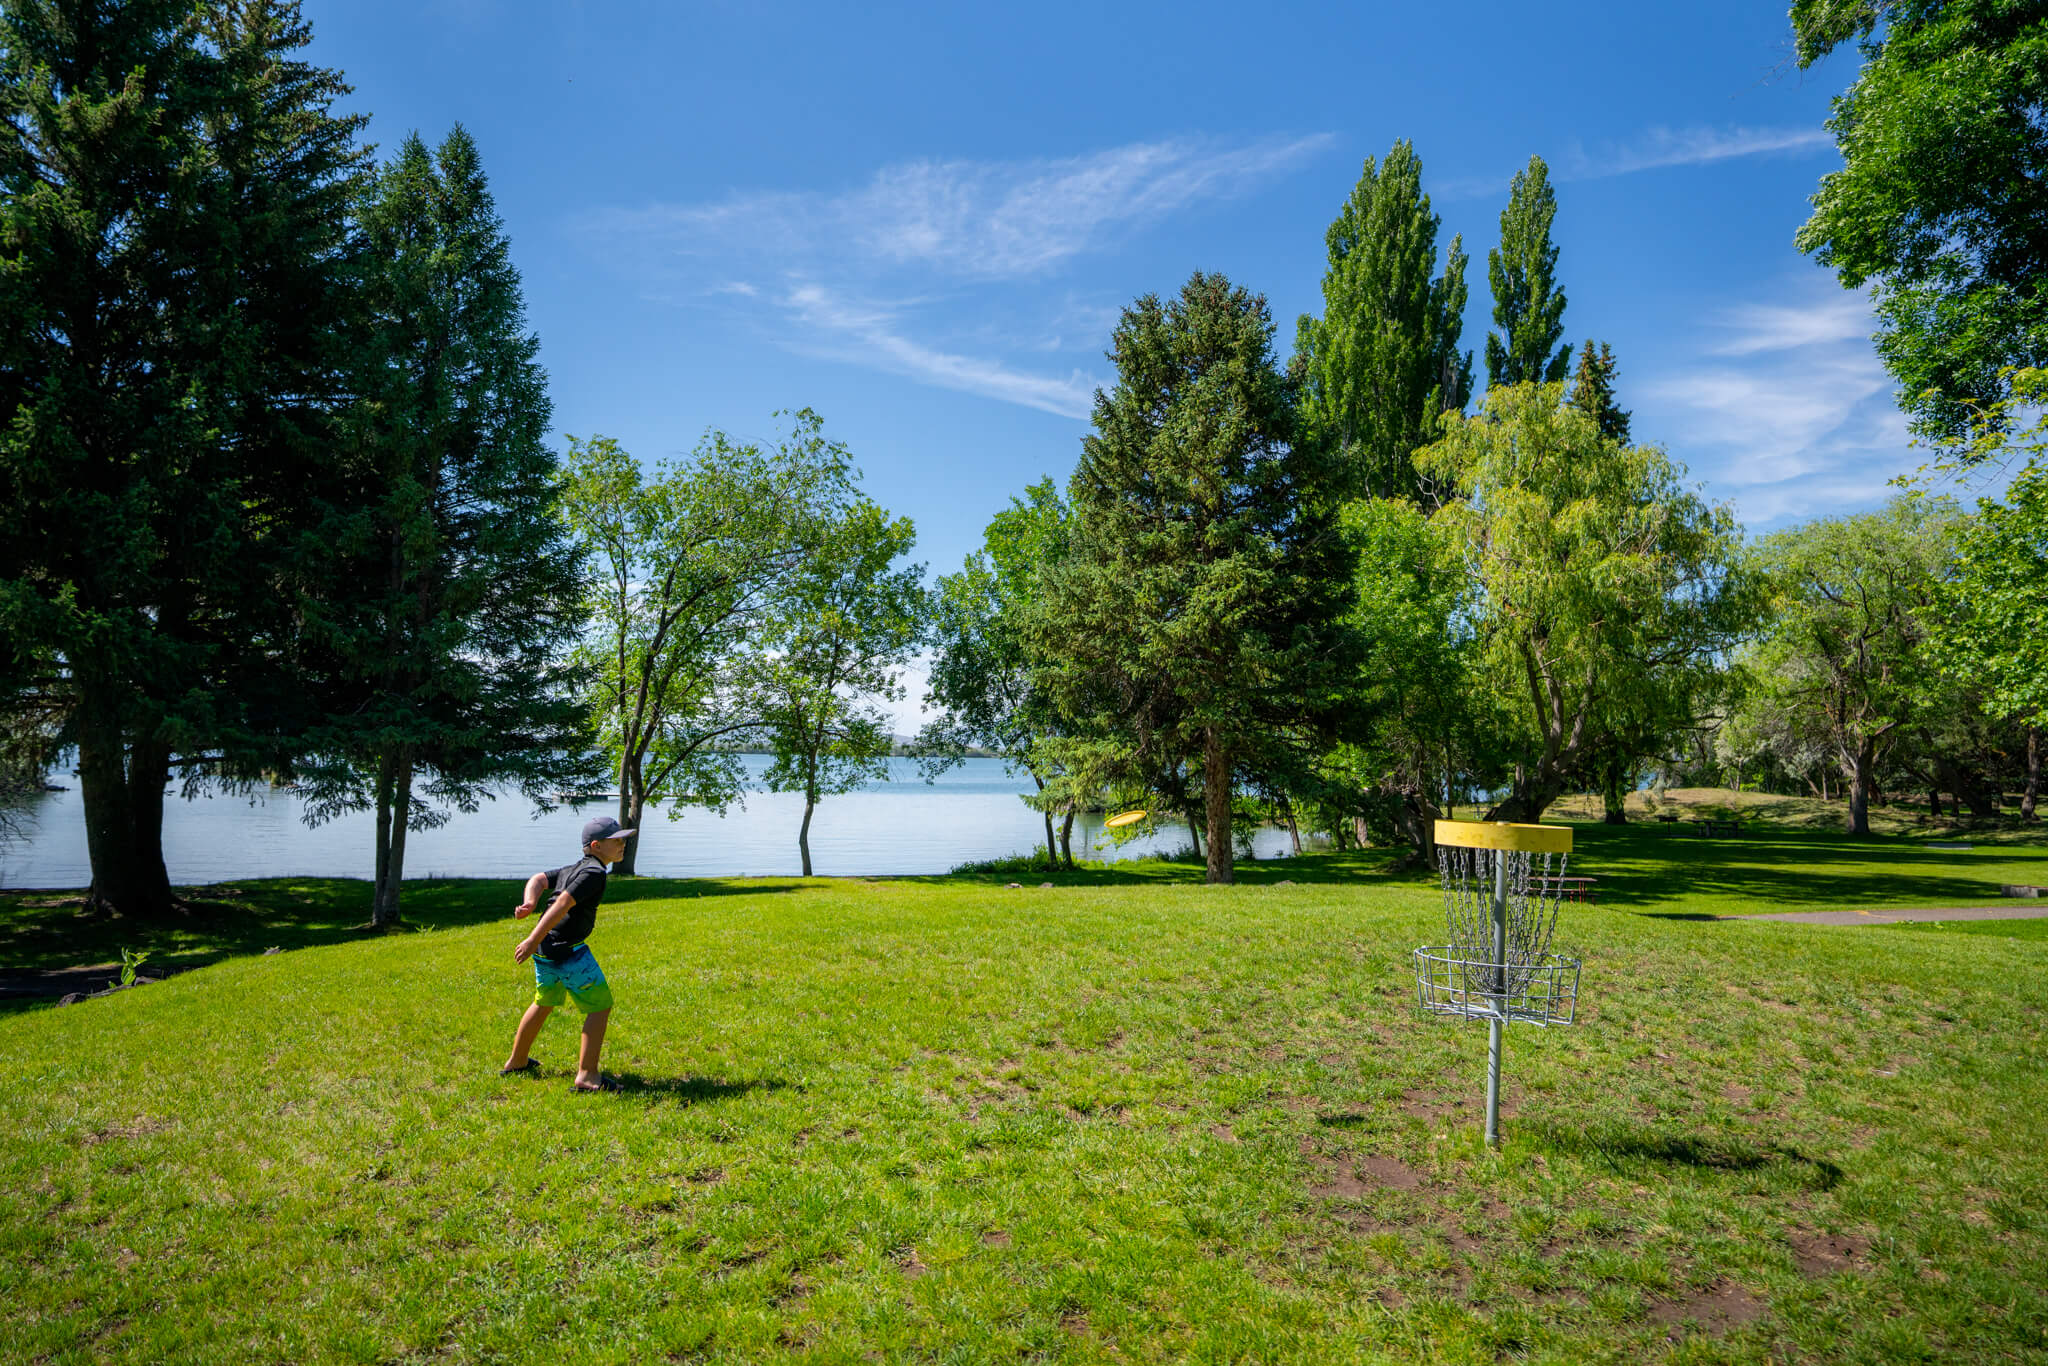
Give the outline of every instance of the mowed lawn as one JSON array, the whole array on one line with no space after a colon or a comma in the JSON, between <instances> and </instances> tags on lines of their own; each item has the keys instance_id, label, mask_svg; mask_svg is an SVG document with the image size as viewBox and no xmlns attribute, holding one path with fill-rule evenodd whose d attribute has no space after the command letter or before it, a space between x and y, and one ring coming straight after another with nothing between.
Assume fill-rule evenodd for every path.
<instances>
[{"instance_id":1,"label":"mowed lawn","mask_svg":"<svg viewBox=\"0 0 2048 1366\"><path fill-rule=\"evenodd\" d=\"M618 883L593 940L619 996L606 1060L625 1092L572 1095L573 1018L549 1023L539 1080L495 1076L532 979L511 961L513 883L419 883L407 898L426 931L368 939L346 930L368 899L353 883L249 883L175 933L127 938L214 965L102 1000L0 1014L9 1139L0 1157L0 1357L32 1361L1431 1361L2034 1361L2048 1354L2047 942L2037 921L1962 932L1705 921L1736 911L1985 901L2000 881L2048 881L2039 845L1957 854L1803 834L1729 841L1585 828L1575 869L1602 876L1602 905L1567 909L1560 936L1586 956L1583 1012L1574 1028L1509 1033L1507 1145L1495 1155L1478 1141L1485 1030L1417 1015L1408 952L1442 936L1434 881L1343 856L1258 865L1237 888L1200 887L1190 867L1004 879ZM14 968L101 959L127 928L21 896L0 904L0 951Z\"/></svg>"}]
</instances>

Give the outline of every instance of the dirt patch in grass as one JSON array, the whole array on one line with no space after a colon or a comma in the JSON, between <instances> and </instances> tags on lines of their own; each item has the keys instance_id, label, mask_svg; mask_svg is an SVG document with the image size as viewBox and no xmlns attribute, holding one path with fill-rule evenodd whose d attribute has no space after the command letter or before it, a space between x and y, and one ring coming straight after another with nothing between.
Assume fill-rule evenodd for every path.
<instances>
[{"instance_id":1,"label":"dirt patch in grass","mask_svg":"<svg viewBox=\"0 0 2048 1366\"><path fill-rule=\"evenodd\" d=\"M130 1140L146 1137L170 1130L173 1126L170 1122L147 1117L140 1117L127 1123L97 1128L84 1135L80 1141L82 1145L90 1146L118 1140Z\"/></svg>"},{"instance_id":2,"label":"dirt patch in grass","mask_svg":"<svg viewBox=\"0 0 2048 1366\"><path fill-rule=\"evenodd\" d=\"M985 1246L993 1248L1005 1248L1012 1245L1012 1237L1008 1232L1000 1230L989 1230L983 1234L981 1241Z\"/></svg>"},{"instance_id":3,"label":"dirt patch in grass","mask_svg":"<svg viewBox=\"0 0 2048 1366\"><path fill-rule=\"evenodd\" d=\"M1859 1269L1865 1265L1870 1239L1853 1235L1827 1234L1805 1229L1794 1229L1788 1235L1795 1263L1803 1274L1816 1278Z\"/></svg>"},{"instance_id":4,"label":"dirt patch in grass","mask_svg":"<svg viewBox=\"0 0 2048 1366\"><path fill-rule=\"evenodd\" d=\"M1382 1187L1397 1190L1414 1190L1424 1185L1427 1179L1425 1174L1393 1158L1388 1157L1369 1156L1356 1159L1356 1167Z\"/></svg>"},{"instance_id":5,"label":"dirt patch in grass","mask_svg":"<svg viewBox=\"0 0 2048 1366\"><path fill-rule=\"evenodd\" d=\"M1235 1144L1239 1141L1229 1125L1218 1122L1211 1125L1210 1130L1211 1136L1222 1142Z\"/></svg>"},{"instance_id":6,"label":"dirt patch in grass","mask_svg":"<svg viewBox=\"0 0 2048 1366\"><path fill-rule=\"evenodd\" d=\"M1696 1326L1698 1331L1717 1336L1730 1330L1762 1319L1768 1312L1768 1304L1744 1288L1729 1281L1720 1281L1679 1298L1658 1303L1650 1309L1650 1320L1668 1328L1667 1338L1676 1341L1685 1336L1688 1325Z\"/></svg>"}]
</instances>

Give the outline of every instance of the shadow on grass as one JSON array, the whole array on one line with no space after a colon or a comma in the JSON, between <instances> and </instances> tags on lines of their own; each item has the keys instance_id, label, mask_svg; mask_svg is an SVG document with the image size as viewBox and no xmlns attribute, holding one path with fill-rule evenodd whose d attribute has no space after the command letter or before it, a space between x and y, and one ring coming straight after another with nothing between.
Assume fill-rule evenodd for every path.
<instances>
[{"instance_id":1,"label":"shadow on grass","mask_svg":"<svg viewBox=\"0 0 2048 1366\"><path fill-rule=\"evenodd\" d=\"M979 884L1000 887L1014 881L1031 887L1048 881L1056 887L1127 887L1204 884L1206 879L1206 863L1192 858L1156 858L1112 862L1085 862L1072 869L1049 869L1033 860L1007 859L981 865L966 865L947 874L866 878L862 880L927 885ZM1271 886L1284 882L1305 885L1358 884L1366 880L1387 884L1435 882L1435 870L1418 862L1404 862L1399 850L1381 848L1340 852L1309 853L1287 858L1235 861L1232 872L1238 885Z\"/></svg>"},{"instance_id":2,"label":"shadow on grass","mask_svg":"<svg viewBox=\"0 0 2048 1366\"><path fill-rule=\"evenodd\" d=\"M1790 1184L1814 1191L1832 1190L1840 1181L1844 1172L1835 1162L1806 1155L1784 1144L1755 1145L1736 1136L1673 1134L1616 1121L1579 1128L1547 1121L1532 1126L1531 1137L1545 1146L1589 1160L1602 1161L1619 1172L1642 1166L1681 1166L1713 1171L1777 1173Z\"/></svg>"},{"instance_id":3,"label":"shadow on grass","mask_svg":"<svg viewBox=\"0 0 2048 1366\"><path fill-rule=\"evenodd\" d=\"M522 889L520 879L425 879L404 885L401 925L386 930L368 930L372 888L367 881L339 878L248 879L182 889L185 905L159 921L130 918L86 908L80 893L37 891L0 894L0 978L15 989L34 989L37 974L84 965L119 963L123 948L148 952L150 968L189 968L276 948L289 951L392 934L465 927L501 921L509 928ZM608 885L605 904L612 907L643 901L795 892L803 885L793 880L618 878Z\"/></svg>"},{"instance_id":4,"label":"shadow on grass","mask_svg":"<svg viewBox=\"0 0 2048 1366\"><path fill-rule=\"evenodd\" d=\"M1838 833L1755 828L1738 837L1706 840L1642 826L1579 825L1576 829L1573 872L1583 868L1597 876L1599 905L1625 911L1691 896L1727 899L1729 913L1740 914L1744 903L1763 909L1949 902L1997 898L2005 876L1983 865L2048 861L2048 848L2011 845L1970 852L1934 850L1912 840L1881 836L1855 840Z\"/></svg>"},{"instance_id":5,"label":"shadow on grass","mask_svg":"<svg viewBox=\"0 0 2048 1366\"><path fill-rule=\"evenodd\" d=\"M731 1099L756 1091L772 1092L785 1089L791 1084L784 1080L769 1078L730 1082L714 1078L692 1076L680 1077L649 1077L632 1072L610 1074L619 1085L616 1094L667 1099L684 1106Z\"/></svg>"}]
</instances>

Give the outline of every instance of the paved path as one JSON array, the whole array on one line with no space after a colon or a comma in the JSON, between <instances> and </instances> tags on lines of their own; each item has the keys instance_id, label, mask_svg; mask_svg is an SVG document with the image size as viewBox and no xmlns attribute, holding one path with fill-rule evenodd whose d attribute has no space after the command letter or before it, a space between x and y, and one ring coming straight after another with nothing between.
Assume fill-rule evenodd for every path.
<instances>
[{"instance_id":1,"label":"paved path","mask_svg":"<svg viewBox=\"0 0 2048 1366\"><path fill-rule=\"evenodd\" d=\"M2035 907L1985 907L1918 909L1881 909L1775 913L1744 916L1721 916L1720 920L1758 920L1827 925L1865 925L1909 922L2015 920L2048 918L2048 904Z\"/></svg>"}]
</instances>

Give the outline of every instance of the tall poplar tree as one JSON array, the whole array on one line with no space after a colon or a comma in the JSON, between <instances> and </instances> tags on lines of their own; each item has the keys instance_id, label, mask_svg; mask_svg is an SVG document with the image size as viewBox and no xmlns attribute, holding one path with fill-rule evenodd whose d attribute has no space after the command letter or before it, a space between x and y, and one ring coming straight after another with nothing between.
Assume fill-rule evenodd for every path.
<instances>
[{"instance_id":1,"label":"tall poplar tree","mask_svg":"<svg viewBox=\"0 0 2048 1366\"><path fill-rule=\"evenodd\" d=\"M162 802L174 772L248 774L279 757L305 716L284 667L293 550L331 465L348 327L348 207L362 172L355 119L330 113L347 88L336 74L299 58L311 36L293 0L198 4L185 0L13 0L0 7L0 496L12 515L0 548L0 628L50 664L37 686L77 752L95 902L132 915L162 915L174 905L162 851Z\"/></svg>"},{"instance_id":2,"label":"tall poplar tree","mask_svg":"<svg viewBox=\"0 0 2048 1366\"><path fill-rule=\"evenodd\" d=\"M1240 780L1295 766L1277 748L1311 736L1332 705L1343 664L1346 556L1333 519L1341 484L1326 445L1297 441L1293 398L1274 363L1267 303L1216 274L1195 274L1171 302L1148 294L1124 310L1111 347L1119 383L1096 394L1094 423L1069 488L1074 517L1066 554L1045 570L1040 609L1027 620L1031 649L1045 661L1050 696L1074 722L1078 747L1113 739L1129 780L1154 783L1186 762L1200 771L1209 882L1232 881L1232 797Z\"/></svg>"},{"instance_id":3,"label":"tall poplar tree","mask_svg":"<svg viewBox=\"0 0 2048 1366\"><path fill-rule=\"evenodd\" d=\"M1296 348L1304 437L1334 443L1357 491L1383 497L1410 497L1418 490L1411 452L1433 440L1436 420L1441 411L1462 411L1469 396L1472 356L1457 349L1467 295L1461 237L1453 236L1439 274L1435 242L1440 223L1421 187L1421 163L1409 141L1396 142L1382 166L1367 157L1360 179L1326 232L1328 263L1323 281L1324 316L1303 315L1298 322Z\"/></svg>"},{"instance_id":4,"label":"tall poplar tree","mask_svg":"<svg viewBox=\"0 0 2048 1366\"><path fill-rule=\"evenodd\" d=\"M351 417L354 494L315 540L334 555L317 580L331 592L308 607L332 670L334 718L316 734L309 821L354 808L375 810L375 924L397 920L407 833L444 822L449 805L470 811L498 785L516 785L539 803L579 772L580 709L568 698L562 668L578 635L576 556L556 510L555 459L546 442L550 411L536 337L526 331L521 287L474 142L458 125L433 154L416 135L407 138L361 209L369 324L360 334L356 408Z\"/></svg>"},{"instance_id":5,"label":"tall poplar tree","mask_svg":"<svg viewBox=\"0 0 2048 1366\"><path fill-rule=\"evenodd\" d=\"M1500 245L1489 252L1488 272L1493 301L1493 319L1500 332L1489 332L1484 349L1489 389L1520 383L1556 383L1565 380L1571 356L1569 343L1561 343L1566 295L1554 282L1558 251L1550 237L1557 206L1544 160L1533 155L1526 169L1516 174L1511 182L1509 203L1500 217Z\"/></svg>"}]
</instances>

